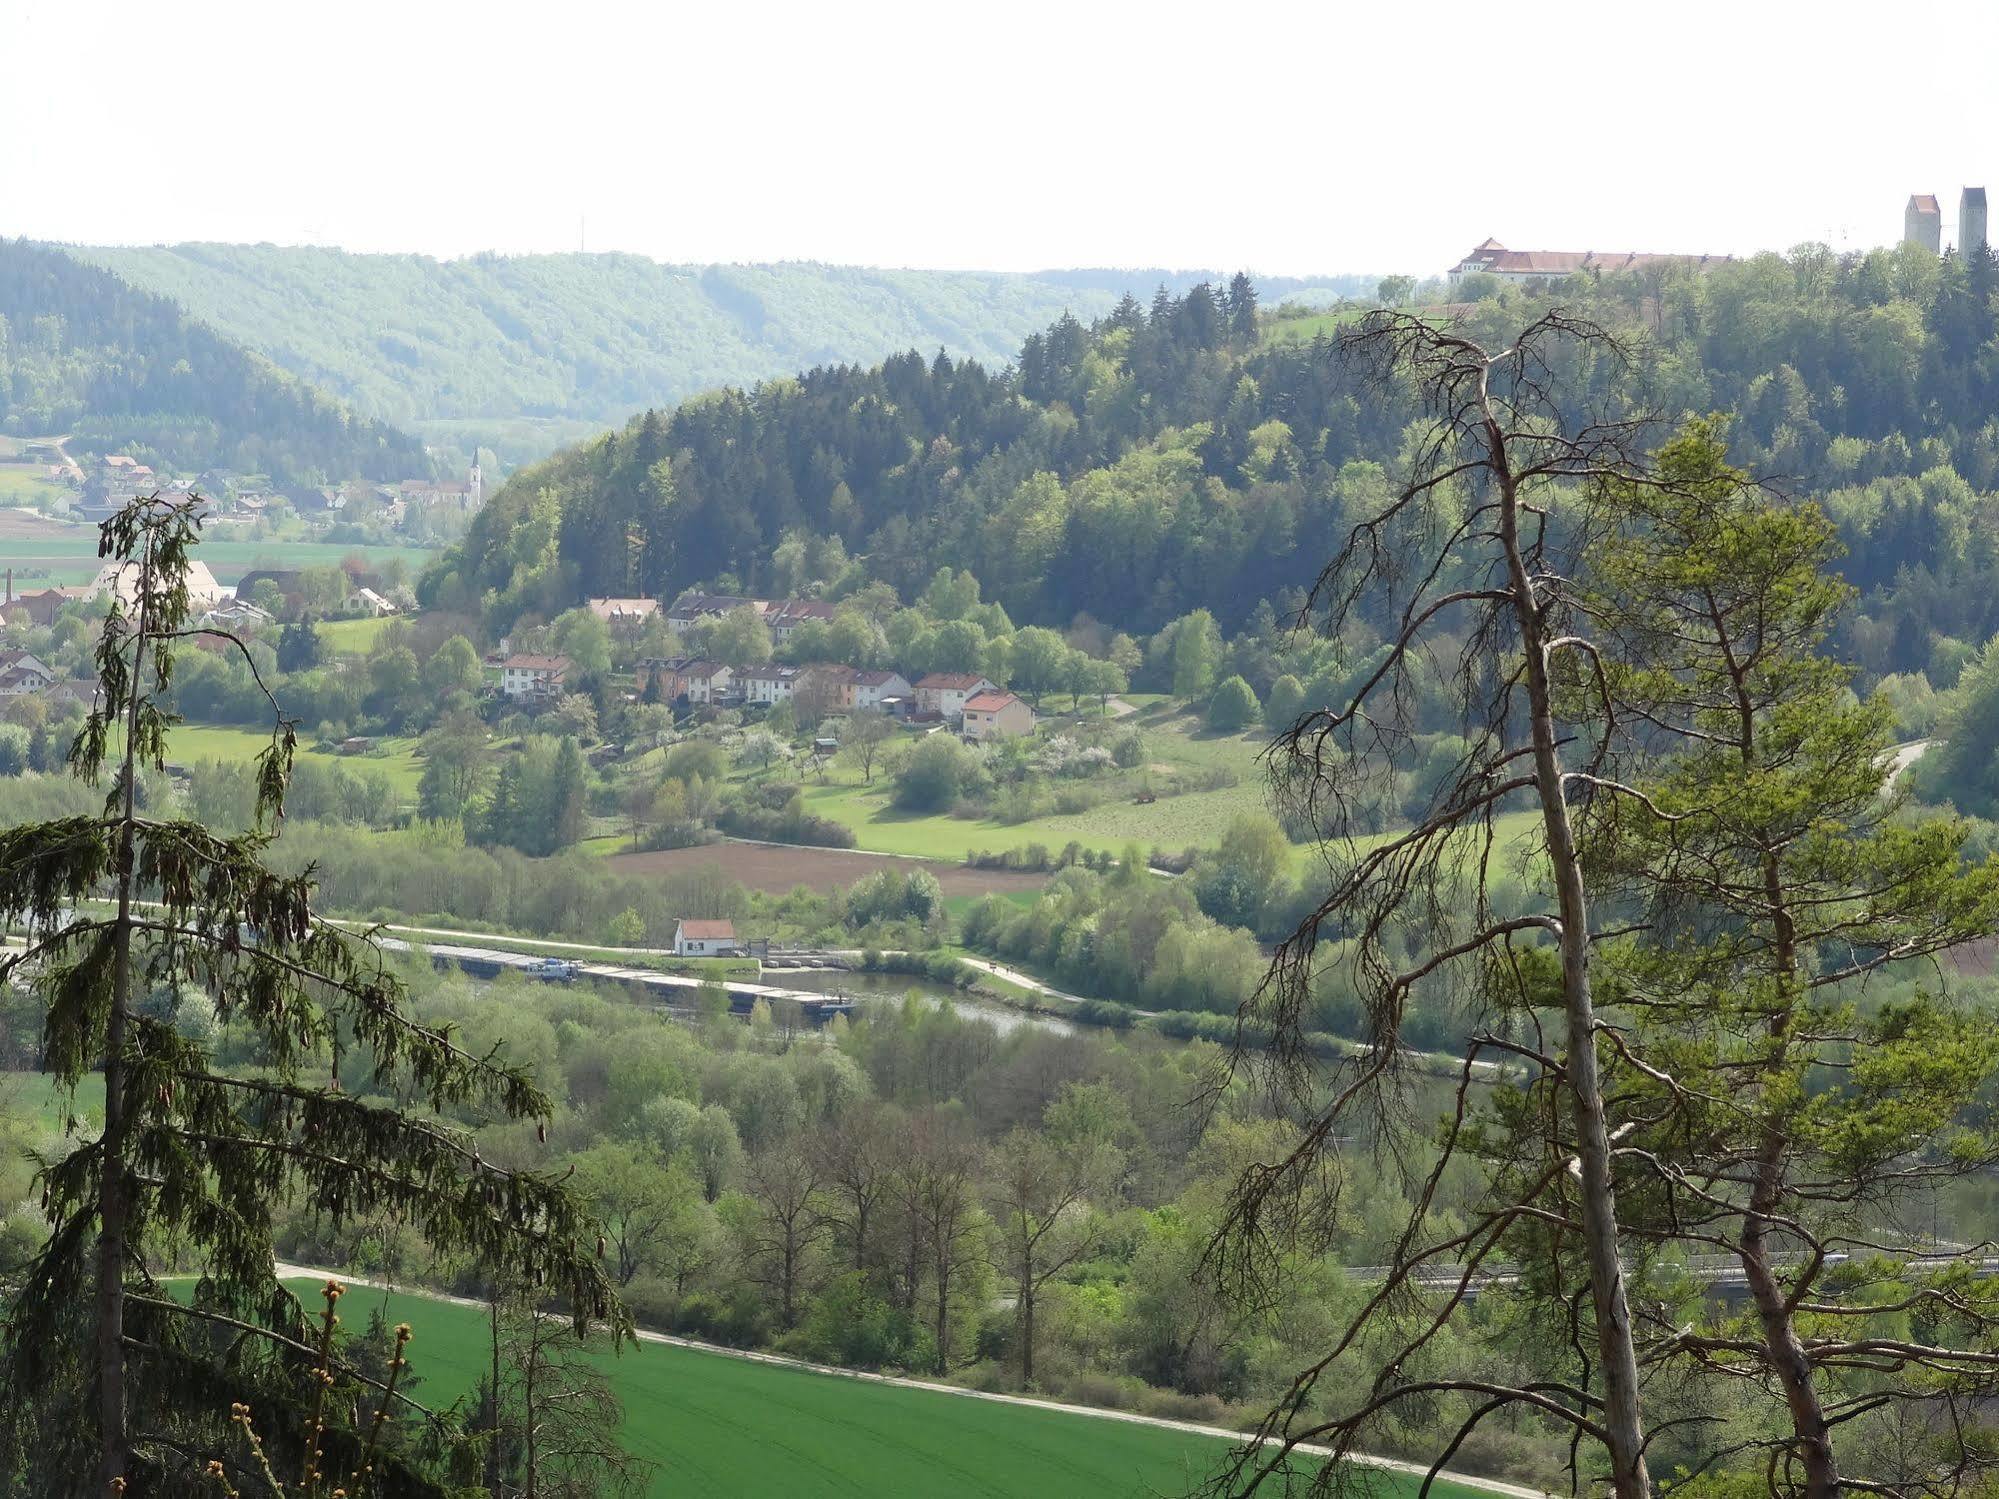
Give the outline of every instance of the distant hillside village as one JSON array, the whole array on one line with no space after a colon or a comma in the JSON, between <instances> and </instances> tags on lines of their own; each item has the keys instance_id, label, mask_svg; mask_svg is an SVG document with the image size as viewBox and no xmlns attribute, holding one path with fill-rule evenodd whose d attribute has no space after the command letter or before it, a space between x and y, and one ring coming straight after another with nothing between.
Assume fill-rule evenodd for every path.
<instances>
[{"instance_id":1,"label":"distant hillside village","mask_svg":"<svg viewBox=\"0 0 1999 1499\"><path fill-rule=\"evenodd\" d=\"M485 497L481 468L474 464L463 480L406 479L392 483L356 481L332 485L274 486L267 477L214 467L192 475L169 475L129 454L111 454L79 462L56 443L26 443L26 452L43 466L43 477L58 488L48 511L88 522L101 522L136 497L157 492L169 495L199 494L209 502L211 519L285 526L296 519L308 534L346 525L426 543L449 541L461 533L467 520L480 509Z\"/></svg>"},{"instance_id":2,"label":"distant hillside village","mask_svg":"<svg viewBox=\"0 0 1999 1499\"><path fill-rule=\"evenodd\" d=\"M797 645L804 630L829 626L836 615L833 604L813 599L770 600L687 591L666 608L651 598L591 598L586 607L627 642L664 627L664 638L681 643L699 631L709 643L709 652L640 656L635 665L635 696L641 701L690 710L791 706L800 720L814 724L828 717L873 711L896 721L954 729L975 743L1019 738L1033 733L1037 720L1031 705L978 672L929 672L910 677L893 668L866 668L835 660L780 664L755 658L768 654L757 646L734 651L716 641L765 640L779 648ZM574 667L568 656L503 650L489 657L502 696L527 709L552 706L570 689ZM750 631L711 628L732 620L756 626Z\"/></svg>"}]
</instances>

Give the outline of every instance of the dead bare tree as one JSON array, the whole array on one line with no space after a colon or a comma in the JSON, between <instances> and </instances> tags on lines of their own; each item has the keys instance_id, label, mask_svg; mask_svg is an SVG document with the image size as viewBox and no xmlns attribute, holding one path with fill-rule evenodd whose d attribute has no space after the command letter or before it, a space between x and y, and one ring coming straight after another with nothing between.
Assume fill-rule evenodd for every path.
<instances>
[{"instance_id":1,"label":"dead bare tree","mask_svg":"<svg viewBox=\"0 0 1999 1499\"><path fill-rule=\"evenodd\" d=\"M1321 1190L1331 1144L1355 1116L1395 1124L1404 1015L1412 996L1462 990L1492 1010L1521 1011L1518 994L1535 968L1559 1033L1544 1040L1529 1008L1522 1038L1484 1029L1468 1038L1436 1160L1415 1184L1413 1209L1383 1282L1325 1357L1304 1371L1213 1487L1246 1494L1276 1474L1289 1483L1296 1444L1316 1440L1343 1456L1395 1409L1455 1391L1471 1412L1442 1445L1438 1471L1481 1421L1501 1410L1529 1410L1569 1428L1572 1466L1587 1446L1602 1452L1618 1499L1649 1494L1639 1369L1620 1251L1612 1129L1599 1062L1604 1040L1592 990L1590 904L1578 847L1577 809L1600 784L1613 723L1564 720L1557 699L1567 657L1595 661L1568 579L1593 537L1589 496L1596 485L1653 482L1638 452L1643 422L1578 418L1575 394L1591 378L1621 366L1621 350L1602 328L1554 310L1497 353L1417 316L1377 312L1342 347L1390 399L1413 389L1427 413L1404 488L1354 527L1315 585L1303 620L1337 640L1386 604L1384 643L1346 701L1308 713L1272 747L1280 792L1318 832L1330 891L1278 951L1264 985L1242 1018L1269 1024L1277 1044L1266 1053L1238 1045L1234 1071L1258 1071L1299 1119L1302 1135L1286 1159L1245 1172L1211 1255L1219 1269L1254 1290L1274 1240L1324 1231L1330 1200ZM1545 1248L1554 1297L1567 1319L1566 1370L1517 1382L1404 1374L1462 1309L1489 1255L1531 1239ZM1459 1232L1438 1234L1430 1215L1445 1168L1468 1146L1474 1091L1502 1063L1554 1081L1558 1099L1536 1141L1539 1157L1493 1176L1486 1203ZM1374 779L1410 761L1415 681L1447 652L1468 748L1408 831L1376 839L1361 815ZM1343 963L1365 1002L1371 1045L1340 1068L1327 1091L1303 1035L1316 975ZM1495 828L1500 812L1523 805L1537 811L1547 909L1507 916L1494 908L1491 876L1510 851ZM1414 1312L1362 1394L1328 1417L1313 1410L1323 1377L1393 1310ZM1412 1291L1442 1273L1446 1290L1418 1307ZM1336 1462L1317 1470L1315 1488L1339 1482Z\"/></svg>"}]
</instances>

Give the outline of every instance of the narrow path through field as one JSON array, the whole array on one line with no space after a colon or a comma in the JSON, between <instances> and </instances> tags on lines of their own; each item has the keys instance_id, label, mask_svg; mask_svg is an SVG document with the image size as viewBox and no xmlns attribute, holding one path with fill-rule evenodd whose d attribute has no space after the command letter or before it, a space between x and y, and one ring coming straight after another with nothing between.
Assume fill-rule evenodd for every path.
<instances>
[{"instance_id":1,"label":"narrow path through field","mask_svg":"<svg viewBox=\"0 0 1999 1499\"><path fill-rule=\"evenodd\" d=\"M1241 1442L1247 1434L1230 1428L1017 1395L975 1390L952 1384L832 1366L765 1352L729 1348L640 1328L638 1340L832 1377L890 1385L945 1395L1146 1426ZM378 1278L280 1262L273 1267L280 1279L331 1279L349 1285L425 1297L481 1311L488 1305L481 1300L389 1283ZM1552 1499L1544 1490L1446 1469L1439 1478L1512 1499ZM1420 1478L1428 1472L1426 1465L1367 1454L1349 1454L1348 1462ZM1306 1456L1329 1457L1332 1450L1319 1444L1301 1443L1293 1451Z\"/></svg>"}]
</instances>

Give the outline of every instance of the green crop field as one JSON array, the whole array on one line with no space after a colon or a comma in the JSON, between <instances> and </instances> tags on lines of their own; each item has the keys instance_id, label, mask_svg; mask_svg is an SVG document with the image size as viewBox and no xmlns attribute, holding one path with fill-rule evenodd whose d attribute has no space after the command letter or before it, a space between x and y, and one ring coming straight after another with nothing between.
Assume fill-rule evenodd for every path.
<instances>
[{"instance_id":1,"label":"green crop field","mask_svg":"<svg viewBox=\"0 0 1999 1499\"><path fill-rule=\"evenodd\" d=\"M245 727L185 724L175 726L169 733L168 752L173 763L184 765L205 761L228 763L250 760L269 744L268 732ZM311 748L301 741L298 757L337 765L356 774L371 773L385 778L398 796L414 799L422 772L422 764L415 754L415 738L382 738L375 741L376 753L345 755Z\"/></svg>"},{"instance_id":2,"label":"green crop field","mask_svg":"<svg viewBox=\"0 0 1999 1499\"><path fill-rule=\"evenodd\" d=\"M864 1494L880 1499L944 1494L998 1496L1134 1496L1191 1492L1228 1450L1224 1440L1107 1419L1022 1407L771 1365L670 1345L646 1343L600 1359L624 1403L626 1440L632 1452L655 1464L653 1495ZM387 1296L389 1322L408 1321L416 1331L409 1353L424 1402L436 1407L471 1393L490 1359L484 1312L411 1295ZM360 1327L384 1293L356 1289L342 1306L347 1325ZM1385 1479L1383 1493L1414 1494L1414 1479ZM318 1282L293 1281L292 1288L316 1308ZM1475 1489L1439 1485L1445 1499L1475 1499Z\"/></svg>"}]
</instances>

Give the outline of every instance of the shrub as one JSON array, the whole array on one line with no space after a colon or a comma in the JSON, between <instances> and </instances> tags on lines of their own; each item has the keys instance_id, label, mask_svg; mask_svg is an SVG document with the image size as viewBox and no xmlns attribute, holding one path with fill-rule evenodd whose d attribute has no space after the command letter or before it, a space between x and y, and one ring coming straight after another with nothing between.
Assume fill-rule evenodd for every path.
<instances>
[{"instance_id":1,"label":"shrub","mask_svg":"<svg viewBox=\"0 0 1999 1499\"><path fill-rule=\"evenodd\" d=\"M1281 732L1292 727L1303 713L1306 698L1303 685L1297 677L1288 673L1278 677L1272 684L1264 706L1265 724L1274 732Z\"/></svg>"},{"instance_id":2,"label":"shrub","mask_svg":"<svg viewBox=\"0 0 1999 1499\"><path fill-rule=\"evenodd\" d=\"M1222 682L1215 690L1209 701L1207 719L1209 727L1219 732L1237 732L1256 720L1262 710L1254 691L1243 677L1235 675Z\"/></svg>"},{"instance_id":3,"label":"shrub","mask_svg":"<svg viewBox=\"0 0 1999 1499\"><path fill-rule=\"evenodd\" d=\"M914 812L944 812L975 789L983 772L968 751L955 738L939 732L925 739L905 760L895 775L892 803L900 810Z\"/></svg>"}]
</instances>

